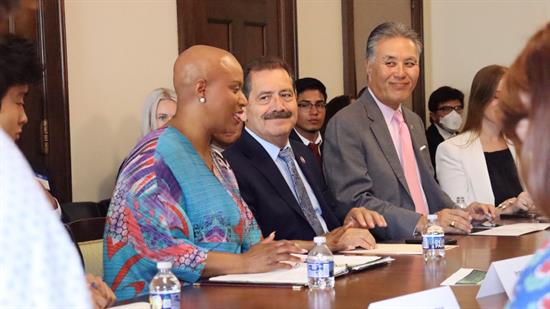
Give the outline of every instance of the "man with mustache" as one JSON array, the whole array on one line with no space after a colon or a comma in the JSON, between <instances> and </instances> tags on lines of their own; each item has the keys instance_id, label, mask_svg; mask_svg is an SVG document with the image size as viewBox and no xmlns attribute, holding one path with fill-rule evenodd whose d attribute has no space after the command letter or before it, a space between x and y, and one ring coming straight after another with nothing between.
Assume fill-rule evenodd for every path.
<instances>
[{"instance_id":1,"label":"man with mustache","mask_svg":"<svg viewBox=\"0 0 550 309\"><path fill-rule=\"evenodd\" d=\"M479 220L488 214L494 216L494 207L473 202L466 211L455 209L454 203L441 189L435 180L422 119L401 104L411 95L418 78L421 43L414 31L403 24L387 22L376 27L368 37L366 52L366 68L369 87L357 101L343 109L331 119L325 132L324 159L324 175L340 206L336 212L341 219L353 207L363 207L382 213L388 222L388 229L374 231L376 236L383 239L399 239L412 237L415 232L421 232L427 222L426 214L437 213L440 225L449 233L470 233L472 217Z\"/></svg>"},{"instance_id":2,"label":"man with mustache","mask_svg":"<svg viewBox=\"0 0 550 309\"><path fill-rule=\"evenodd\" d=\"M325 234L329 246L333 251L358 247L371 248L376 244L367 227L386 226L383 217L376 213L362 208L353 209L345 219L346 226L341 227L341 223L333 213L334 202L323 179L318 163L309 149L300 142L288 139L296 123L297 117L297 102L292 78L287 65L280 60L272 58L260 58L249 64L245 71L244 92L250 102L245 111L247 118L244 131L239 140L224 153L235 173L242 196L253 212L265 238L274 231L276 239L291 239L302 248L311 249L313 236Z\"/></svg>"}]
</instances>

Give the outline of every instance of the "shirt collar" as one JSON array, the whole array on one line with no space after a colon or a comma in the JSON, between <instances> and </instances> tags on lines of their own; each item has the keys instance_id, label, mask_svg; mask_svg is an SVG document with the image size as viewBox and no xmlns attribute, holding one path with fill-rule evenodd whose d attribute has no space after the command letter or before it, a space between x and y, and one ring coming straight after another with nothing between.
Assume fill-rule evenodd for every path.
<instances>
[{"instance_id":1,"label":"shirt collar","mask_svg":"<svg viewBox=\"0 0 550 309\"><path fill-rule=\"evenodd\" d=\"M245 128L245 129L266 151L272 159L274 162L278 158L279 152L283 149L290 146L288 139L286 145L282 148L279 147L265 140L246 127Z\"/></svg>"},{"instance_id":2,"label":"shirt collar","mask_svg":"<svg viewBox=\"0 0 550 309\"><path fill-rule=\"evenodd\" d=\"M439 133L445 140L456 135L456 133L451 133L446 130L437 124L435 122L434 124Z\"/></svg>"},{"instance_id":3,"label":"shirt collar","mask_svg":"<svg viewBox=\"0 0 550 309\"><path fill-rule=\"evenodd\" d=\"M372 97L382 113L383 116L388 127L391 123L393 117L396 110L395 110L388 106L382 103L374 94L371 90L370 88L367 88ZM398 110L402 111L401 103L398 108Z\"/></svg>"},{"instance_id":4,"label":"shirt collar","mask_svg":"<svg viewBox=\"0 0 550 309\"><path fill-rule=\"evenodd\" d=\"M295 133L296 133L303 143L303 144L307 146L308 145L312 142L311 141L303 136L297 131L299 130L294 129ZM317 145L319 145L321 144L323 140L321 135L320 132L317 136L316 140L313 142Z\"/></svg>"}]
</instances>

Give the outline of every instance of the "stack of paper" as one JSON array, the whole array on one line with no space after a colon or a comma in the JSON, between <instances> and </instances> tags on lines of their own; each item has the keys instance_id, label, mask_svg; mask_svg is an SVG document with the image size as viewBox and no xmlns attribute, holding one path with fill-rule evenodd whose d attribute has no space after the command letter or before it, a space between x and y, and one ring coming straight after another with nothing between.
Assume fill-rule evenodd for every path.
<instances>
[{"instance_id":1,"label":"stack of paper","mask_svg":"<svg viewBox=\"0 0 550 309\"><path fill-rule=\"evenodd\" d=\"M209 279L212 282L237 283L264 284L306 285L307 285L307 268L305 263L299 263L293 267L294 268L262 273L225 275L213 277ZM351 270L360 270L375 265L392 261L394 259L388 258L383 258L376 256L354 256L334 255L334 261L335 265L334 270L335 277L343 275L347 273ZM301 259L305 259L306 255L300 255Z\"/></svg>"},{"instance_id":2,"label":"stack of paper","mask_svg":"<svg viewBox=\"0 0 550 309\"><path fill-rule=\"evenodd\" d=\"M418 244L377 244L376 248L368 250L364 249L356 249L347 251L343 251L340 253L351 254L367 254L390 255L419 255L423 254L422 245ZM453 245L446 245L444 250L448 250L458 247Z\"/></svg>"},{"instance_id":3,"label":"stack of paper","mask_svg":"<svg viewBox=\"0 0 550 309\"><path fill-rule=\"evenodd\" d=\"M546 223L519 223L515 224L504 225L487 230L470 234L472 235L495 236L518 236L529 233L537 231L541 231L546 229L550 227L550 224Z\"/></svg>"}]
</instances>

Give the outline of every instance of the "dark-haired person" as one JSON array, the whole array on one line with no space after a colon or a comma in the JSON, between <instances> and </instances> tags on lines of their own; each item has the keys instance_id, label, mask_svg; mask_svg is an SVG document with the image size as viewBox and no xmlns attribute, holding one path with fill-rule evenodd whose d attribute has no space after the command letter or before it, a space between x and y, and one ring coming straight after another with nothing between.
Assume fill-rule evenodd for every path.
<instances>
[{"instance_id":1,"label":"dark-haired person","mask_svg":"<svg viewBox=\"0 0 550 309\"><path fill-rule=\"evenodd\" d=\"M37 57L35 47L33 43L23 38L11 35L0 37L0 95L1 99L0 104L0 128L5 131L7 135L15 141L19 139L22 132L23 126L27 123L28 119L25 112L25 98L31 85L41 80L42 74L42 69ZM95 288L90 288L93 302L96 308L105 308L114 302L115 296L101 279L92 275L87 275L86 280L90 285L93 281ZM40 186L52 208L56 211L56 215L60 216L61 210L57 201L41 184Z\"/></svg>"},{"instance_id":2,"label":"dark-haired person","mask_svg":"<svg viewBox=\"0 0 550 309\"><path fill-rule=\"evenodd\" d=\"M36 83L41 80L42 74L41 66L36 57L35 47L33 43L23 38L12 35L8 35L0 38L0 70L2 70L2 76L0 80L0 127L16 142L21 136L24 125L29 121L25 112L25 98L29 91L31 85ZM61 215L61 209L56 199L44 188L50 204L59 217Z\"/></svg>"},{"instance_id":3,"label":"dark-haired person","mask_svg":"<svg viewBox=\"0 0 550 309\"><path fill-rule=\"evenodd\" d=\"M519 151L522 177L537 207L547 215L550 215L550 142L549 138L550 122L550 22L532 36L521 53L510 68L506 78L503 103L501 107L504 112L504 132L514 140ZM546 240L534 255L531 261L519 276L514 292L514 297L506 307L510 309L537 308L550 308L550 240Z\"/></svg>"},{"instance_id":4,"label":"dark-haired person","mask_svg":"<svg viewBox=\"0 0 550 309\"><path fill-rule=\"evenodd\" d=\"M428 107L430 112L430 120L431 124L426 131L426 136L427 140L433 167L436 168L435 156L437 148L440 143L457 134L463 122L462 114L464 106L464 95L460 90L447 86L443 86L434 91L430 96L428 103Z\"/></svg>"},{"instance_id":5,"label":"dark-haired person","mask_svg":"<svg viewBox=\"0 0 550 309\"><path fill-rule=\"evenodd\" d=\"M340 250L358 247L371 248L376 244L367 227L385 226L385 221L379 214L362 208L355 208L350 211L344 221L347 227L341 227L342 223L333 213L334 201L322 176L320 167L309 150L302 142L288 138L296 123L298 109L292 76L287 64L277 58L259 58L248 64L245 73L244 91L249 103L246 109L247 117L245 128L241 137L223 153L234 170L242 196L252 210L265 237L274 232L277 239L288 239L303 248L310 249L313 245L312 241L315 236L326 235L328 246L333 250Z\"/></svg>"},{"instance_id":6,"label":"dark-haired person","mask_svg":"<svg viewBox=\"0 0 550 309\"><path fill-rule=\"evenodd\" d=\"M532 207L533 203L528 194L523 191L516 167L514 146L502 132L502 114L499 106L503 87L506 68L498 65L489 65L478 71L473 80L470 92L469 109L463 133L447 140L440 144L436 156L436 163L437 177L443 190L454 200L458 197L464 197L466 203L479 202L494 205L501 205L497 209L497 214L514 212L520 209L527 210Z\"/></svg>"},{"instance_id":7,"label":"dark-haired person","mask_svg":"<svg viewBox=\"0 0 550 309\"><path fill-rule=\"evenodd\" d=\"M326 101L327 97L325 85L317 79L308 77L295 80L298 110L298 116L295 128L290 135L291 139L301 142L309 148L318 162L320 167L322 167L321 150L322 139L321 130L325 119L326 109Z\"/></svg>"},{"instance_id":8,"label":"dark-haired person","mask_svg":"<svg viewBox=\"0 0 550 309\"><path fill-rule=\"evenodd\" d=\"M329 121L325 136L323 165L328 185L339 202L337 212L341 219L352 207L365 207L384 216L387 222L388 228L373 231L381 239L400 239L412 237L414 233L422 230L427 222L427 214L437 214L440 223L447 232L464 233L471 231L471 218L482 219L487 212L493 214L494 207L477 203L470 204L467 212L456 209L454 203L441 189L435 180L426 140L423 122L418 115L401 104L410 97L418 79L420 68L419 64L422 45L416 32L401 23L387 22L377 26L368 36L366 52L366 70L368 81L368 88L356 102L343 109Z\"/></svg>"}]
</instances>

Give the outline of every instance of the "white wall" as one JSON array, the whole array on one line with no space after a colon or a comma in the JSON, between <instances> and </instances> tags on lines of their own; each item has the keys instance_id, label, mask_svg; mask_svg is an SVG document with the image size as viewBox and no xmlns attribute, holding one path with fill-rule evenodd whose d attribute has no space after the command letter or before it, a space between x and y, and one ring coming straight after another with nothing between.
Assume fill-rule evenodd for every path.
<instances>
[{"instance_id":1,"label":"white wall","mask_svg":"<svg viewBox=\"0 0 550 309\"><path fill-rule=\"evenodd\" d=\"M177 54L177 37L176 4L174 0L65 0L65 12L68 79L70 110L71 157L73 196L74 201L87 200L95 201L111 196L118 167L138 139L142 106L145 95L153 89L162 86L172 88L172 67Z\"/></svg>"},{"instance_id":2,"label":"white wall","mask_svg":"<svg viewBox=\"0 0 550 309\"><path fill-rule=\"evenodd\" d=\"M426 101L432 91L443 85L447 85L463 90L467 99L472 78L478 70L487 65L494 64L509 66L521 50L530 36L546 22L550 21L550 0L444 0L430 0L424 2L425 61L426 71Z\"/></svg>"},{"instance_id":3,"label":"white wall","mask_svg":"<svg viewBox=\"0 0 550 309\"><path fill-rule=\"evenodd\" d=\"M341 0L297 0L298 63L299 77L314 77L322 81L327 88L328 99L338 96L343 94L343 58L342 35Z\"/></svg>"}]
</instances>

